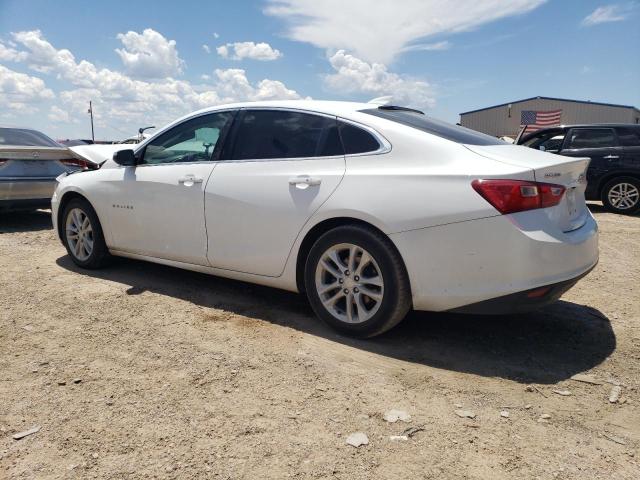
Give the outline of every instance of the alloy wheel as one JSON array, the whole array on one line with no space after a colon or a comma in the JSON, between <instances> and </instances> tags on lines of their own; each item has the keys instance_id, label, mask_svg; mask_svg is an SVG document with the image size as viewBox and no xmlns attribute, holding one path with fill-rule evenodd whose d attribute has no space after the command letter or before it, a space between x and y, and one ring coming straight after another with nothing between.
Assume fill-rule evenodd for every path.
<instances>
[{"instance_id":1,"label":"alloy wheel","mask_svg":"<svg viewBox=\"0 0 640 480\"><path fill-rule=\"evenodd\" d=\"M384 282L381 270L378 264L371 254L361 247L348 243L342 243L331 247L322 254L316 268L315 277L315 284L317 293L325 309L335 318L345 323L362 323L373 317L380 308L384 294Z\"/></svg>"},{"instance_id":2,"label":"alloy wheel","mask_svg":"<svg viewBox=\"0 0 640 480\"><path fill-rule=\"evenodd\" d=\"M94 243L93 230L90 219L84 211L79 208L72 208L69 212L67 216L65 229L67 242L70 250L76 259L82 261L86 261L91 255Z\"/></svg>"},{"instance_id":3,"label":"alloy wheel","mask_svg":"<svg viewBox=\"0 0 640 480\"><path fill-rule=\"evenodd\" d=\"M617 209L622 210L626 210L635 207L640 199L640 192L636 186L630 183L623 182L617 184L610 188L608 194L607 194L610 204Z\"/></svg>"}]
</instances>

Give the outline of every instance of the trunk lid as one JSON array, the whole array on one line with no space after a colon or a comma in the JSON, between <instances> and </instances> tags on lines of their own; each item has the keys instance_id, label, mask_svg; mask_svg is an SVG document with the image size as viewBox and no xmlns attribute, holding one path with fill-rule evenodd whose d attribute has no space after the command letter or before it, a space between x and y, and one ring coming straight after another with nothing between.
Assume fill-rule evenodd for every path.
<instances>
[{"instance_id":1,"label":"trunk lid","mask_svg":"<svg viewBox=\"0 0 640 480\"><path fill-rule=\"evenodd\" d=\"M67 147L53 147L31 146L8 146L0 145L0 159L7 160L33 160L37 161L52 160L58 160L76 157Z\"/></svg>"},{"instance_id":2,"label":"trunk lid","mask_svg":"<svg viewBox=\"0 0 640 480\"><path fill-rule=\"evenodd\" d=\"M566 232L580 228L586 221L589 215L584 196L587 184L586 179L586 173L590 160L589 158L571 158L539 151L525 147L513 145L492 145L486 146L466 145L467 148L475 153L499 162L532 169L537 182L551 183L564 186L566 191L560 203L556 206L543 209L550 221Z\"/></svg>"},{"instance_id":3,"label":"trunk lid","mask_svg":"<svg viewBox=\"0 0 640 480\"><path fill-rule=\"evenodd\" d=\"M62 173L68 172L69 168L59 161L76 158L76 157L67 147L17 146L8 146L2 145L0 148L0 178L6 181L16 181L28 179L37 181L54 179Z\"/></svg>"}]
</instances>

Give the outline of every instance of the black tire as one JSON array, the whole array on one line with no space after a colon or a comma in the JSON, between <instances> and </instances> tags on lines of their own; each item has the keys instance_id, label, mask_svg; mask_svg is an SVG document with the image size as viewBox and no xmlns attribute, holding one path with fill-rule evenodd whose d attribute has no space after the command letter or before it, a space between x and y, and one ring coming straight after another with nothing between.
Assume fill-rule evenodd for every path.
<instances>
[{"instance_id":1,"label":"black tire","mask_svg":"<svg viewBox=\"0 0 640 480\"><path fill-rule=\"evenodd\" d=\"M606 210L614 213L630 215L640 211L640 180L634 177L622 176L613 179L606 183L603 188L601 194L601 199ZM635 192L639 194L629 199L636 202L634 204L625 208L621 208L613 204L610 199L610 192L614 189L622 184L626 184L635 187Z\"/></svg>"},{"instance_id":2,"label":"black tire","mask_svg":"<svg viewBox=\"0 0 640 480\"><path fill-rule=\"evenodd\" d=\"M354 337L374 337L394 327L406 316L412 305L409 279L401 257L389 239L379 232L365 226L353 225L337 227L323 234L313 245L306 260L304 274L305 288L311 305L316 315L337 330ZM351 244L366 250L376 262L384 283L384 289L378 309L370 318L360 323L348 323L337 318L324 306L316 287L316 270L320 261L327 250L340 244ZM368 302L372 301L365 296ZM341 290L341 285L336 291Z\"/></svg>"},{"instance_id":3,"label":"black tire","mask_svg":"<svg viewBox=\"0 0 640 480\"><path fill-rule=\"evenodd\" d=\"M97 269L102 267L108 263L111 258L104 237L100 222L95 211L88 201L82 198L74 198L65 206L61 221L60 227L62 234L63 243L69 255L74 263L79 266L86 269ZM92 230L91 235L93 242L93 247L87 258L78 258L72 249L66 230L67 220L73 209L79 209L88 217Z\"/></svg>"}]
</instances>

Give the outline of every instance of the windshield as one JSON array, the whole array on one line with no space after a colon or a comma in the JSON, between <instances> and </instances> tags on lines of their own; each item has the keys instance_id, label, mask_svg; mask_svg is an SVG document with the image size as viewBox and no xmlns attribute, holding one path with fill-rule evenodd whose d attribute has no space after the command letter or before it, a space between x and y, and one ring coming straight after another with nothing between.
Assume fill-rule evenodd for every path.
<instances>
[{"instance_id":1,"label":"windshield","mask_svg":"<svg viewBox=\"0 0 640 480\"><path fill-rule=\"evenodd\" d=\"M423 131L460 144L479 145L505 145L505 142L491 136L460 126L455 125L429 117L419 111L411 110L377 108L373 109L362 110L361 112L369 114L389 120L418 129Z\"/></svg>"},{"instance_id":2,"label":"windshield","mask_svg":"<svg viewBox=\"0 0 640 480\"><path fill-rule=\"evenodd\" d=\"M0 128L0 145L21 146L59 147L62 146L45 135L35 130L15 128Z\"/></svg>"}]
</instances>

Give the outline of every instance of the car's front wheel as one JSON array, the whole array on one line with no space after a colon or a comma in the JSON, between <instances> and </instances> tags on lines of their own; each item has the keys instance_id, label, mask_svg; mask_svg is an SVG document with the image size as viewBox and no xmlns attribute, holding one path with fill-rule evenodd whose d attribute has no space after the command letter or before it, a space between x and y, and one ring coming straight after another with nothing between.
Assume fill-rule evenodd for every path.
<instances>
[{"instance_id":1,"label":"car's front wheel","mask_svg":"<svg viewBox=\"0 0 640 480\"><path fill-rule=\"evenodd\" d=\"M618 177L608 182L604 187L602 191L602 202L606 209L614 213L627 214L634 214L640 210L640 180L633 177Z\"/></svg>"},{"instance_id":2,"label":"car's front wheel","mask_svg":"<svg viewBox=\"0 0 640 480\"><path fill-rule=\"evenodd\" d=\"M63 215L63 242L74 263L81 267L91 269L100 268L109 260L110 256L104 238L101 226L96 213L88 201L80 198L73 198L65 207Z\"/></svg>"},{"instance_id":3,"label":"car's front wheel","mask_svg":"<svg viewBox=\"0 0 640 480\"><path fill-rule=\"evenodd\" d=\"M318 239L310 250L305 267L305 286L310 303L316 314L327 323L341 332L360 337L369 337L377 335L393 327L405 317L411 306L411 295L408 277L401 257L388 238L375 230L362 226L355 225L338 227L327 232Z\"/></svg>"}]
</instances>

